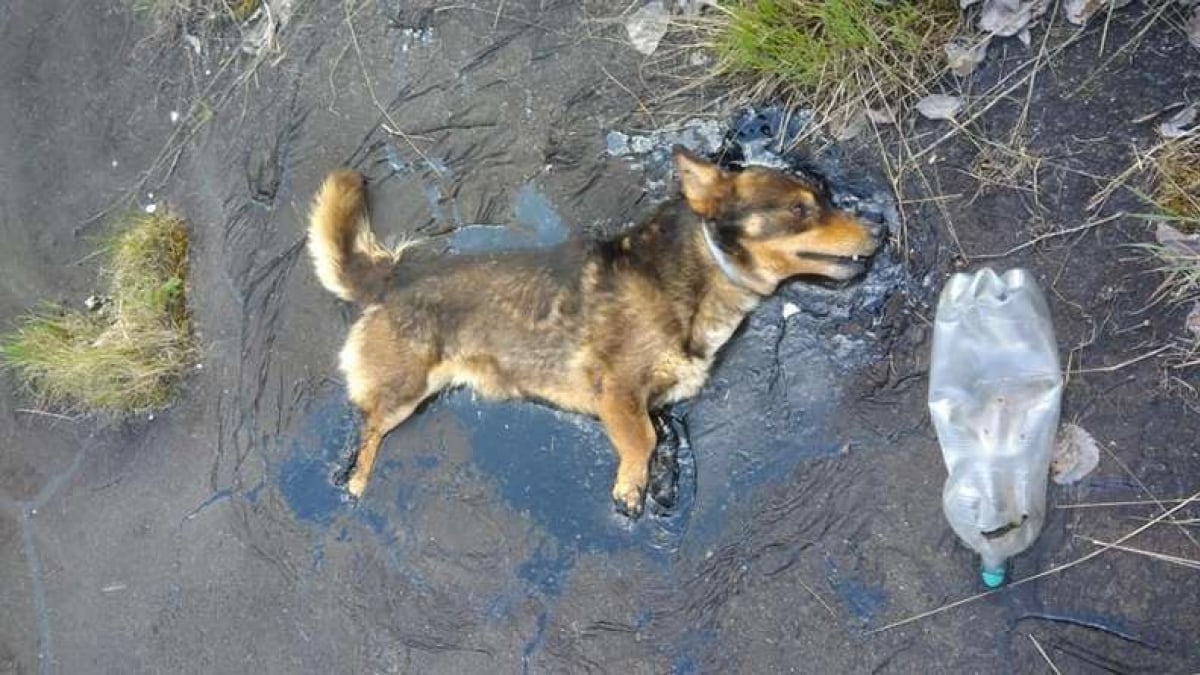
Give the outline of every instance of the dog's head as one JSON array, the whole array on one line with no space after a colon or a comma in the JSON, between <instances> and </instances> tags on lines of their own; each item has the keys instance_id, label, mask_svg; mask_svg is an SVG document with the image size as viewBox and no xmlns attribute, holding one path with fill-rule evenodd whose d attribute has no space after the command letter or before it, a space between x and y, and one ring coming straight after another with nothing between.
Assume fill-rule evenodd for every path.
<instances>
[{"instance_id":1,"label":"dog's head","mask_svg":"<svg viewBox=\"0 0 1200 675\"><path fill-rule=\"evenodd\" d=\"M773 287L785 279L800 275L815 275L840 280L848 279L864 272L866 261L879 247L881 230L833 207L825 191L819 186L783 172L762 167L751 167L739 172L729 172L681 148L675 148L674 159L680 178L682 193L690 209L711 223L718 245L740 265Z\"/></svg>"}]
</instances>

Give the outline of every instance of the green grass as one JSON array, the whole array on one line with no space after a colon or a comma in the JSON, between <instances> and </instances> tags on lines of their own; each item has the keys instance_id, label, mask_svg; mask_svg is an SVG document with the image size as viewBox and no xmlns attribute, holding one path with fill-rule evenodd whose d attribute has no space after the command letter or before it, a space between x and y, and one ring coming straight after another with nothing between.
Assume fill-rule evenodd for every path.
<instances>
[{"instance_id":1,"label":"green grass","mask_svg":"<svg viewBox=\"0 0 1200 675\"><path fill-rule=\"evenodd\" d=\"M943 45L959 29L960 15L956 0L940 0L881 2L874 0L745 0L724 5L724 18L716 24L709 41L718 58L718 71L731 76L750 77L758 94L767 96L794 95L809 97L820 111L837 114L852 108L898 106L944 69Z\"/></svg>"},{"instance_id":2,"label":"green grass","mask_svg":"<svg viewBox=\"0 0 1200 675\"><path fill-rule=\"evenodd\" d=\"M169 402L194 353L185 293L188 237L183 221L169 214L135 214L122 223L118 233L104 248L110 259L106 271L110 284L108 302L95 312L47 305L20 320L18 328L0 339L0 351L5 363L27 383L44 405L88 412L130 413L162 407Z\"/></svg>"}]
</instances>

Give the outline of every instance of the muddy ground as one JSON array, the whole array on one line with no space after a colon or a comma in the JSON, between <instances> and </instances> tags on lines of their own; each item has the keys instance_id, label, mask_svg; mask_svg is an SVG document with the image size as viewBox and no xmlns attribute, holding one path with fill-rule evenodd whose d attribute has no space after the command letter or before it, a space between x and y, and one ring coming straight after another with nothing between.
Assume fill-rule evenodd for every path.
<instances>
[{"instance_id":1,"label":"muddy ground","mask_svg":"<svg viewBox=\"0 0 1200 675\"><path fill-rule=\"evenodd\" d=\"M154 35L120 3L19 0L0 6L0 315L6 324L44 298L78 304L97 289L96 238L113 203L170 203L192 223L191 301L205 353L177 403L165 412L122 422L43 415L6 372L0 399L0 672L750 672L1036 672L1050 669L1031 636L1063 672L1194 672L1200 668L1200 585L1193 570L1119 552L895 629L874 629L980 591L975 558L955 541L939 510L944 470L924 406L931 302L948 272L985 263L1033 268L1049 291L1063 355L1073 356L1063 415L1084 425L1106 448L1098 469L1076 487L1051 487L1052 504L1190 496L1200 482L1200 416L1177 379L1198 383L1154 357L1121 366L1179 332L1183 312L1146 305L1158 281L1128 244L1149 240L1147 225L1127 217L985 262L971 257L1005 251L1048 231L1081 225L1098 176L1115 176L1154 138L1153 123L1133 120L1184 99L1200 79L1200 55L1169 22L1157 22L1135 49L1097 67L1144 24L1142 2L1097 25L1040 71L1030 101L1026 146L1045 162L1007 187L977 188L978 147L962 135L940 145L924 166L929 185L910 175L902 217L908 251L892 250L863 283L834 288L788 287L748 319L697 401L676 413L686 425L678 507L631 524L614 515L607 496L614 462L598 424L528 404L486 404L459 393L440 398L388 439L368 494L355 506L330 482L353 444L354 420L338 383L334 355L355 312L320 289L302 252L305 204L325 171L348 162L371 176L375 228L389 241L407 233L433 237L422 253L540 245L625 227L664 195L659 157L613 153L613 130L632 136L688 119L662 107L652 121L641 105L673 86L624 41L619 2L461 3L435 10L397 2L342 3L300 2L272 55L231 59L237 35L206 36L198 53L177 35ZM1095 550L1076 534L1112 541L1155 510L1052 510L1042 537L1011 569L1018 579ZM847 199L888 191L874 140L863 139L818 154ZM978 94L1030 57L1016 40L993 46L988 64L963 86ZM969 126L976 135L1005 140L1026 101L1023 87ZM1176 528L1156 526L1134 544L1195 559L1199 548ZM685 97L681 105L726 128L734 112ZM919 148L945 133L945 123L918 122L906 139ZM1121 192L1099 214L1142 209ZM1050 44L1075 33L1059 21Z\"/></svg>"}]
</instances>

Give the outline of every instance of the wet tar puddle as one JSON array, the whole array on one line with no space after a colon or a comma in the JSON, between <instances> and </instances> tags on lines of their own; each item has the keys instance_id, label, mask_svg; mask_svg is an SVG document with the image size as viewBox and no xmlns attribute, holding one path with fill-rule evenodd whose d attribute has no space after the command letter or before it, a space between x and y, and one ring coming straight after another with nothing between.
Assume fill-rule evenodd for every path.
<instances>
[{"instance_id":1,"label":"wet tar puddle","mask_svg":"<svg viewBox=\"0 0 1200 675\"><path fill-rule=\"evenodd\" d=\"M382 532L379 519L394 508L399 515L419 507L420 482L444 468L439 450L466 437L472 463L479 469L479 477L494 485L496 497L504 506L529 518L558 542L560 549L609 552L632 547L663 557L676 551L687 526L695 490L695 464L681 420L658 416L662 441L656 455L655 490L647 504L647 512L637 524L615 513L609 496L617 462L600 422L531 403L478 401L467 391L450 391L429 404L386 442L371 483L361 502L351 500L338 482L357 444L360 417L341 391L331 386L313 402L278 471L279 492L298 519L325 530L346 518ZM518 571L525 577L553 563L542 556L522 564ZM384 505L388 493L394 494L394 505Z\"/></svg>"},{"instance_id":2,"label":"wet tar puddle","mask_svg":"<svg viewBox=\"0 0 1200 675\"><path fill-rule=\"evenodd\" d=\"M739 525L731 516L767 486L778 484L799 465L845 452L845 441L831 431L842 379L878 356L871 323L893 292L922 292L888 253L882 253L865 280L850 284L789 283L753 313L722 353L706 388L693 402L662 413L655 419L660 438L645 515L636 522L615 514L610 495L617 460L598 420L559 412L535 403L479 401L468 391L450 391L432 401L387 438L367 492L359 503L351 502L333 478L347 466L357 443L359 417L335 383L322 388L283 446L283 457L272 470L279 493L296 518L314 532L314 566L319 568L324 544L365 535L390 552L394 566L410 567L423 550L421 524L448 501L506 522L526 522L522 555L485 561L497 575L512 579L542 599L560 596L581 556L642 556L669 578L679 561L700 559ZM654 198L667 198L670 146L679 142L733 167L758 164L821 172L837 205L892 227L897 216L891 198L877 183L847 179L836 156L818 162L785 152L808 119L769 110L740 112L728 128L709 122L642 136L612 132L606 140L610 159L628 162L646 174L645 190ZM432 192L428 195L439 219L455 221L449 240L449 254L551 246L564 241L571 231L554 207L554 199L531 182L518 189L508 210L512 222L462 224L456 205ZM831 584L851 614L865 623L879 613L885 601L880 591L830 568ZM515 607L512 595L476 599L482 613L503 617ZM524 658L538 648L547 619L545 611L538 616ZM678 672L688 672L687 658L676 663ZM844 325L853 319L859 327L848 334Z\"/></svg>"}]
</instances>

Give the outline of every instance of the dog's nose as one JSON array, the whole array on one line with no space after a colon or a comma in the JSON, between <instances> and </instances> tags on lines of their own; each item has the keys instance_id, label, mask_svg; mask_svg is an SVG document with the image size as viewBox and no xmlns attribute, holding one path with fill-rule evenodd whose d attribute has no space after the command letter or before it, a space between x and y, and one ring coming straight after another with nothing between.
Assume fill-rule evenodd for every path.
<instances>
[{"instance_id":1,"label":"dog's nose","mask_svg":"<svg viewBox=\"0 0 1200 675\"><path fill-rule=\"evenodd\" d=\"M875 214L864 214L860 217L860 221L873 239L879 240L883 238L885 232L886 226L881 216L877 219L871 216Z\"/></svg>"}]
</instances>

